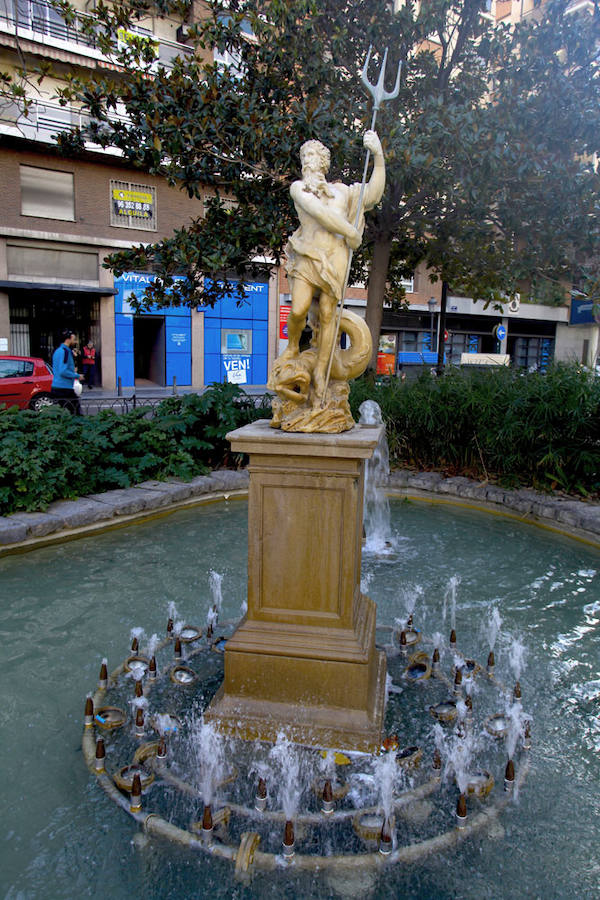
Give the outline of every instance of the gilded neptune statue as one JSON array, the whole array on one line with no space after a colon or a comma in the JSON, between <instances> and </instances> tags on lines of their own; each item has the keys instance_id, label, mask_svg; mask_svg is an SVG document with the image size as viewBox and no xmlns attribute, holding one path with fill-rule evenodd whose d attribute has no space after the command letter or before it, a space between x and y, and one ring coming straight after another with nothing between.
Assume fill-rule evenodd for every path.
<instances>
[{"instance_id":1,"label":"gilded neptune statue","mask_svg":"<svg viewBox=\"0 0 600 900\"><path fill-rule=\"evenodd\" d=\"M347 185L326 180L330 162L330 152L320 141L308 140L301 148L302 179L293 182L290 191L300 224L286 245L287 271L291 289L291 310L288 322L288 347L272 366L268 386L277 393L272 425L290 431L337 433L352 428L354 424L348 403L349 381L364 371L371 356L372 344L369 329L362 318L345 310L336 322L336 309L343 300L352 253L361 243L365 223L363 211L371 209L381 200L385 186L385 165L380 140L372 129L364 134L363 144L374 157L373 171L368 183ZM308 317L312 332L311 348L300 352L300 339ZM350 347L342 350L339 338L343 332L349 339Z\"/></svg>"}]
</instances>

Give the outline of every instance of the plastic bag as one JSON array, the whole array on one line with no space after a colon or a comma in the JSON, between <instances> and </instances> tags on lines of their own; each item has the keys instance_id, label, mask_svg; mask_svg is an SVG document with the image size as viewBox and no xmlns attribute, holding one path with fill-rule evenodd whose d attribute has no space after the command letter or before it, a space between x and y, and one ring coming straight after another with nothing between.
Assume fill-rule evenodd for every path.
<instances>
[{"instance_id":1,"label":"plastic bag","mask_svg":"<svg viewBox=\"0 0 600 900\"><path fill-rule=\"evenodd\" d=\"M83 388L80 380L76 379L73 384L73 390L76 396L81 396Z\"/></svg>"}]
</instances>

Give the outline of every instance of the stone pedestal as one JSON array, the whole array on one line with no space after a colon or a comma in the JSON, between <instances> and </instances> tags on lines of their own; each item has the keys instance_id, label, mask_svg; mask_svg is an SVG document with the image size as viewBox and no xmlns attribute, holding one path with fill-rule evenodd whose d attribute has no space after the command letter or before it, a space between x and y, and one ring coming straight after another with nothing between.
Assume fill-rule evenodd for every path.
<instances>
[{"instance_id":1,"label":"stone pedestal","mask_svg":"<svg viewBox=\"0 0 600 900\"><path fill-rule=\"evenodd\" d=\"M282 728L295 741L314 746L373 751L381 742L386 669L385 654L375 648L376 605L360 591L364 466L379 441L381 426L358 426L339 435L285 433L270 428L268 421L260 421L227 435L234 451L250 455L248 591L248 613L226 646L224 683L205 714L226 731L250 739L274 740Z\"/></svg>"}]
</instances>

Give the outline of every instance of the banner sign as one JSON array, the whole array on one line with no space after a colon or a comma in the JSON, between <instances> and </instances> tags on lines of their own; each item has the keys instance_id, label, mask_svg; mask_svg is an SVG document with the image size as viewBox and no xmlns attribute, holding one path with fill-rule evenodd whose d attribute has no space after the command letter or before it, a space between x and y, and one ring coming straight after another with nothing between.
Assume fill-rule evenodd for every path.
<instances>
[{"instance_id":1,"label":"banner sign","mask_svg":"<svg viewBox=\"0 0 600 900\"><path fill-rule=\"evenodd\" d=\"M160 52L160 45L158 40L151 35L144 34L121 27L117 29L117 51L121 53L126 50L130 50L135 51L136 47L142 46L145 50L150 50L150 54L155 58L149 63L139 63L135 66L150 71L155 71Z\"/></svg>"},{"instance_id":2,"label":"banner sign","mask_svg":"<svg viewBox=\"0 0 600 900\"><path fill-rule=\"evenodd\" d=\"M143 273L127 272L114 279L114 284L116 292L115 299L115 312L130 316L137 314L131 301L135 298L141 298L147 286L155 280L156 276L150 273ZM160 307L153 304L147 309L140 310L139 315L161 315L169 317L190 317L190 307ZM175 280L181 280L183 276L175 276Z\"/></svg>"},{"instance_id":3,"label":"banner sign","mask_svg":"<svg viewBox=\"0 0 600 900\"><path fill-rule=\"evenodd\" d=\"M586 298L580 299L572 298L571 303L569 325L600 323L600 304Z\"/></svg>"},{"instance_id":4,"label":"banner sign","mask_svg":"<svg viewBox=\"0 0 600 900\"><path fill-rule=\"evenodd\" d=\"M377 356L377 374L394 375L395 365L395 355L392 353L383 353L379 352Z\"/></svg>"},{"instance_id":5,"label":"banner sign","mask_svg":"<svg viewBox=\"0 0 600 900\"><path fill-rule=\"evenodd\" d=\"M287 324L291 310L291 305L281 305L279 315L279 338L282 340L287 340L288 338Z\"/></svg>"},{"instance_id":6,"label":"banner sign","mask_svg":"<svg viewBox=\"0 0 600 900\"><path fill-rule=\"evenodd\" d=\"M225 370L227 382L236 384L247 384L250 370L250 356L231 356L223 358L223 363Z\"/></svg>"}]
</instances>

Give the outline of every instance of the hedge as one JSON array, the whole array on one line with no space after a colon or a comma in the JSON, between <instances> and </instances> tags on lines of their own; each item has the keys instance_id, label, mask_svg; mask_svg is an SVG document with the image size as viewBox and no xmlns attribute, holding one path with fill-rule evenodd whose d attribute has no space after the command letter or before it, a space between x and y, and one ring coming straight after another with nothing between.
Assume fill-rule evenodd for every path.
<instances>
[{"instance_id":1,"label":"hedge","mask_svg":"<svg viewBox=\"0 0 600 900\"><path fill-rule=\"evenodd\" d=\"M449 368L443 377L434 377L428 371L415 381L402 383L395 379L378 385L363 377L352 385L351 404L355 417L362 400L373 399L379 403L387 427L391 463L426 469L434 468L457 474L496 479L506 485L530 484L539 489L555 489L587 495L600 491L600 379L577 365L552 366L547 373L525 373L512 369L472 370L465 368Z\"/></svg>"},{"instance_id":2,"label":"hedge","mask_svg":"<svg viewBox=\"0 0 600 900\"><path fill-rule=\"evenodd\" d=\"M142 407L122 415L108 409L92 417L74 416L59 407L48 407L39 412L20 411L15 407L0 412L0 514L44 509L55 499L73 498L111 489L127 487L148 479L181 478L187 480L214 467L239 465L240 457L233 456L225 439L227 432L271 413L234 385L224 384L211 387L201 395L192 394L166 399L154 410Z\"/></svg>"}]
</instances>

